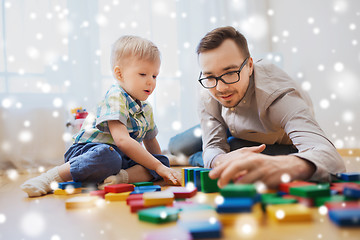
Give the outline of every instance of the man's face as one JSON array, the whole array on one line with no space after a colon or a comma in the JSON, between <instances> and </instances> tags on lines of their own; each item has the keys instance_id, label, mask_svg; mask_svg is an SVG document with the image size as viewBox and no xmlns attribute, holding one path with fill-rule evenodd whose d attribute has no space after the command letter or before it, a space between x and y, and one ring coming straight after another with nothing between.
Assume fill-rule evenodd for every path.
<instances>
[{"instance_id":1,"label":"man's face","mask_svg":"<svg viewBox=\"0 0 360 240\"><path fill-rule=\"evenodd\" d=\"M202 70L202 74L201 78L214 76L217 77L228 72L240 70L239 69L246 57L242 55L238 47L234 41L230 39L227 39L217 48L199 54L199 63ZM249 84L249 79L253 70L253 63L252 58L249 58L247 63L240 72L240 79L237 83L227 84L219 80L216 87L208 89L212 96L214 98L226 108L235 107L241 100L245 94Z\"/></svg>"}]
</instances>

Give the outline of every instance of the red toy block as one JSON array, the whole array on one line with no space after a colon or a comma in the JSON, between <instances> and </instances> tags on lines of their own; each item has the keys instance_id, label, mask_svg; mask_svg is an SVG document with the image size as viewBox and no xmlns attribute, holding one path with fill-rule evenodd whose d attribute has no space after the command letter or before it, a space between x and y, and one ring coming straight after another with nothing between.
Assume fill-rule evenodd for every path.
<instances>
[{"instance_id":1,"label":"red toy block","mask_svg":"<svg viewBox=\"0 0 360 240\"><path fill-rule=\"evenodd\" d=\"M129 206L130 206L131 213L135 213L140 210L152 207L153 206L145 206L144 204L144 200L142 199L140 200L133 200L129 202Z\"/></svg>"},{"instance_id":2,"label":"red toy block","mask_svg":"<svg viewBox=\"0 0 360 240\"><path fill-rule=\"evenodd\" d=\"M105 190L106 193L110 192L114 193L118 193L127 192L132 191L130 192L134 191L134 185L130 184L114 184L116 185L111 185L105 186L104 190Z\"/></svg>"},{"instance_id":3,"label":"red toy block","mask_svg":"<svg viewBox=\"0 0 360 240\"><path fill-rule=\"evenodd\" d=\"M281 183L279 186L279 191L287 193L289 193L291 187L297 187L309 185L315 185L314 183L302 181L292 181L294 182L285 183Z\"/></svg>"},{"instance_id":4,"label":"red toy block","mask_svg":"<svg viewBox=\"0 0 360 240\"><path fill-rule=\"evenodd\" d=\"M345 209L360 209L360 202L358 201L345 201L341 202L329 202L325 203L325 205L328 209L328 210Z\"/></svg>"},{"instance_id":5,"label":"red toy block","mask_svg":"<svg viewBox=\"0 0 360 240\"><path fill-rule=\"evenodd\" d=\"M105 198L106 191L104 190L95 190L97 191L92 191L90 192L90 196L97 196L103 198Z\"/></svg>"},{"instance_id":6,"label":"red toy block","mask_svg":"<svg viewBox=\"0 0 360 240\"><path fill-rule=\"evenodd\" d=\"M126 202L126 203L128 206L130 202L136 200L142 200L143 198L143 194L131 194L127 197Z\"/></svg>"},{"instance_id":7,"label":"red toy block","mask_svg":"<svg viewBox=\"0 0 360 240\"><path fill-rule=\"evenodd\" d=\"M175 199L181 199L190 198L196 195L197 191L197 188L189 189L185 187L169 187L169 188L164 191L169 191L173 193L175 197Z\"/></svg>"}]
</instances>

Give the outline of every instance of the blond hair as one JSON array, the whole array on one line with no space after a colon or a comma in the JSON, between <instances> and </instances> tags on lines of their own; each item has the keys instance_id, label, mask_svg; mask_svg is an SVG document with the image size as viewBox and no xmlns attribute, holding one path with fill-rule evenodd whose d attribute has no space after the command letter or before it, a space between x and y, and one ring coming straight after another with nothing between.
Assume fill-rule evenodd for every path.
<instances>
[{"instance_id":1,"label":"blond hair","mask_svg":"<svg viewBox=\"0 0 360 240\"><path fill-rule=\"evenodd\" d=\"M136 36L127 35L120 37L112 46L111 59L111 64L112 70L117 64L122 63L125 58L132 57L137 57L137 58L151 61L160 60L160 52L156 45L150 41L146 39Z\"/></svg>"}]
</instances>

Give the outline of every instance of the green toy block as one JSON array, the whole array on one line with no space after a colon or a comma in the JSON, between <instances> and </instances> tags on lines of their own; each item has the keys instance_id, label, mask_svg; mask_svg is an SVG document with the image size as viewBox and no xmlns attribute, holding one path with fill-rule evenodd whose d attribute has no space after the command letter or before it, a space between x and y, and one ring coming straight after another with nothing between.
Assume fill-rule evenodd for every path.
<instances>
[{"instance_id":1,"label":"green toy block","mask_svg":"<svg viewBox=\"0 0 360 240\"><path fill-rule=\"evenodd\" d=\"M232 184L230 183L220 190L220 194L224 197L247 197L254 198L257 193L255 186L252 184Z\"/></svg>"},{"instance_id":2,"label":"green toy block","mask_svg":"<svg viewBox=\"0 0 360 240\"><path fill-rule=\"evenodd\" d=\"M153 182L138 182L134 183L131 183L134 185L138 187L139 186L150 186L154 185Z\"/></svg>"},{"instance_id":3,"label":"green toy block","mask_svg":"<svg viewBox=\"0 0 360 240\"><path fill-rule=\"evenodd\" d=\"M297 201L298 200L289 198L275 197L269 197L269 198L262 200L262 201L261 205L263 210L265 211L267 205L271 205L284 204L290 204L297 203Z\"/></svg>"},{"instance_id":4,"label":"green toy block","mask_svg":"<svg viewBox=\"0 0 360 240\"><path fill-rule=\"evenodd\" d=\"M261 194L261 202L266 201L266 200L272 198L276 198L280 196L276 193L263 193L265 194Z\"/></svg>"},{"instance_id":5,"label":"green toy block","mask_svg":"<svg viewBox=\"0 0 360 240\"><path fill-rule=\"evenodd\" d=\"M352 200L354 200L343 195L333 195L331 196L323 197L319 197L314 199L314 205L318 207L324 205L328 202L342 202Z\"/></svg>"},{"instance_id":6,"label":"green toy block","mask_svg":"<svg viewBox=\"0 0 360 240\"><path fill-rule=\"evenodd\" d=\"M139 220L158 224L170 222L177 221L178 217L179 210L177 208L161 207L157 207L153 208L150 208L138 211L138 216Z\"/></svg>"},{"instance_id":7,"label":"green toy block","mask_svg":"<svg viewBox=\"0 0 360 240\"><path fill-rule=\"evenodd\" d=\"M187 182L191 182L194 183L194 169L198 169L196 168L191 168L193 169L189 169L187 170L188 174L187 172L187 179L188 177Z\"/></svg>"},{"instance_id":8,"label":"green toy block","mask_svg":"<svg viewBox=\"0 0 360 240\"><path fill-rule=\"evenodd\" d=\"M310 185L306 186L294 187L290 188L290 195L298 196L307 198L326 197L330 196L330 190L329 185L325 184L326 185L319 184L317 185Z\"/></svg>"},{"instance_id":9,"label":"green toy block","mask_svg":"<svg viewBox=\"0 0 360 240\"><path fill-rule=\"evenodd\" d=\"M202 192L207 193L219 192L219 188L217 184L217 179L210 179L208 175L209 175L210 170L205 170L200 172L201 186L201 188Z\"/></svg>"}]
</instances>

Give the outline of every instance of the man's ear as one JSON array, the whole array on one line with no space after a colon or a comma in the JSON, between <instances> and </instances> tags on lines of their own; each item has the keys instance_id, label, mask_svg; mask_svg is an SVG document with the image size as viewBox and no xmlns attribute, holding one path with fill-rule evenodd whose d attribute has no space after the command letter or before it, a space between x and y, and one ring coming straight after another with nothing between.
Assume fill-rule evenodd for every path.
<instances>
[{"instance_id":1,"label":"man's ear","mask_svg":"<svg viewBox=\"0 0 360 240\"><path fill-rule=\"evenodd\" d=\"M248 60L249 70L249 78L253 73L253 66L254 68L253 60L250 56Z\"/></svg>"},{"instance_id":2,"label":"man's ear","mask_svg":"<svg viewBox=\"0 0 360 240\"><path fill-rule=\"evenodd\" d=\"M115 78L120 81L122 80L122 75L121 70L119 66L115 66L113 72Z\"/></svg>"}]
</instances>

